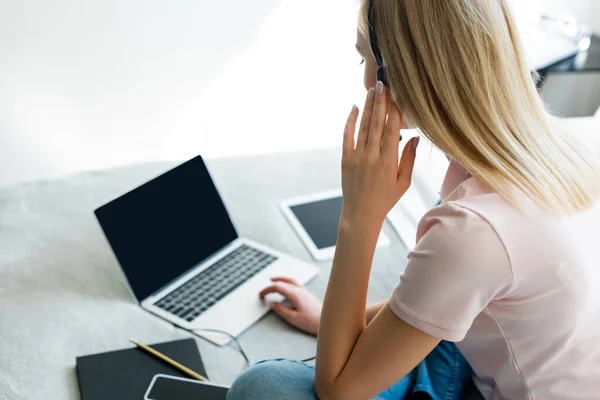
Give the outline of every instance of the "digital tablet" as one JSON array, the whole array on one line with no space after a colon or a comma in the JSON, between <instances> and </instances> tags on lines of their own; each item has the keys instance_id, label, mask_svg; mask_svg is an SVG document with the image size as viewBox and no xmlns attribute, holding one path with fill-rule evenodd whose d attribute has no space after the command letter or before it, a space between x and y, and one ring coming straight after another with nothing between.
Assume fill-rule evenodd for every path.
<instances>
[{"instance_id":1,"label":"digital tablet","mask_svg":"<svg viewBox=\"0 0 600 400\"><path fill-rule=\"evenodd\" d=\"M319 260L327 260L333 258L337 239L339 220L341 213L343 199L341 190L313 194L286 200L280 204L283 212L314 259ZM378 247L388 246L391 242L385 233L381 232L377 243Z\"/></svg>"}]
</instances>

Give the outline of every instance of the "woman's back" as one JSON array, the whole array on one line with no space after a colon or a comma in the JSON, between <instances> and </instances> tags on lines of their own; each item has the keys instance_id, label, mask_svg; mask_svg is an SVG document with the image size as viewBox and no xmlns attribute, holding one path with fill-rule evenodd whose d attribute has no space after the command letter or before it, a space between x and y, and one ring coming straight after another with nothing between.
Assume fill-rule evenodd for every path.
<instances>
[{"instance_id":1,"label":"woman's back","mask_svg":"<svg viewBox=\"0 0 600 400\"><path fill-rule=\"evenodd\" d=\"M344 130L342 174L344 205L336 249L320 321L315 379L308 367L291 364L258 367L244 378L258 400L266 392L282 394L279 386L256 388L253 383L269 374L271 382L282 382L290 375L302 383L301 398L362 399L377 394L386 399L411 398L414 392L424 392L435 399L458 399L473 367L477 385L487 399L600 399L600 348L595 344L600 336L600 247L594 241L594 231L600 224L600 166L598 158L571 135L557 130L536 90L507 0L364 0L360 11L357 47L365 61L365 85L369 90L356 142L354 137L359 111L353 106ZM365 308L368 280L376 239L387 212L408 188L418 140L411 139L398 161L399 130L410 125L453 160L442 189L443 204L428 212L419 223L416 248L409 253L409 261L388 303ZM303 302L296 300L295 318L304 319Z\"/></svg>"},{"instance_id":2,"label":"woman's back","mask_svg":"<svg viewBox=\"0 0 600 400\"><path fill-rule=\"evenodd\" d=\"M596 345L600 334L600 250L595 232L600 225L600 204L576 215L559 218L550 216L522 196L521 211L472 177L460 182L466 174L456 164L450 168L444 189L449 197L443 205L431 211L420 224L418 244L391 302L392 309L402 318L409 318L422 330L448 340L463 340L456 344L474 369L477 385L486 398L534 399L590 399L600 397L600 347ZM436 306L429 303L418 305L429 291ZM445 254L436 260L432 254ZM434 327L426 321L438 321Z\"/></svg>"}]
</instances>

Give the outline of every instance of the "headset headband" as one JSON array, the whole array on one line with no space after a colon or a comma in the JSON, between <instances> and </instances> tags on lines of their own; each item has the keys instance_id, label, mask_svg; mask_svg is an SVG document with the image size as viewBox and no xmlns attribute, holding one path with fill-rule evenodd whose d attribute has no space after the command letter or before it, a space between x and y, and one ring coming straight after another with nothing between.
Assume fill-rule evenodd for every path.
<instances>
[{"instance_id":1,"label":"headset headband","mask_svg":"<svg viewBox=\"0 0 600 400\"><path fill-rule=\"evenodd\" d=\"M384 85L388 86L387 77L386 72L384 67L383 58L379 49L378 44L377 37L374 26L374 0L369 0L368 17L368 24L370 45L374 58L378 66L377 73L377 79L383 83Z\"/></svg>"}]
</instances>

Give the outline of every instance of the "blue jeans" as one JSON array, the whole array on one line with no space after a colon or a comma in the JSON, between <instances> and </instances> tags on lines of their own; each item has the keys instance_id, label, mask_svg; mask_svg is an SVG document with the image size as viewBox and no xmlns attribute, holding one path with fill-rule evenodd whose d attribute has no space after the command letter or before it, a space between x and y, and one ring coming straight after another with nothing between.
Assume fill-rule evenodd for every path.
<instances>
[{"instance_id":1,"label":"blue jeans","mask_svg":"<svg viewBox=\"0 0 600 400\"><path fill-rule=\"evenodd\" d=\"M465 386L470 380L472 373L470 366L453 343L442 341L422 362L405 377L378 395L375 399L382 400L398 400L415 398L422 398L436 400L459 400L463 393ZM270 399L287 400L313 400L317 399L315 388L314 367L294 361L280 359L260 362L248 369L237 378L227 395L227 400L266 400Z\"/></svg>"}]
</instances>

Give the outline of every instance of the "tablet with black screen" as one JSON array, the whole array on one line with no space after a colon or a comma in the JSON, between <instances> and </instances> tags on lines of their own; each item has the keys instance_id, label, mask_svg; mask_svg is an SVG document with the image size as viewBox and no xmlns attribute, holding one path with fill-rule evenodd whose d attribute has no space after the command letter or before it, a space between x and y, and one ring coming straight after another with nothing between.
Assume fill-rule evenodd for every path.
<instances>
[{"instance_id":1,"label":"tablet with black screen","mask_svg":"<svg viewBox=\"0 0 600 400\"><path fill-rule=\"evenodd\" d=\"M342 208L343 198L340 190L313 194L286 200L281 204L282 210L301 239L315 260L327 260L333 257L337 240L338 226ZM385 246L389 245L389 238L381 231L377 246Z\"/></svg>"}]
</instances>

